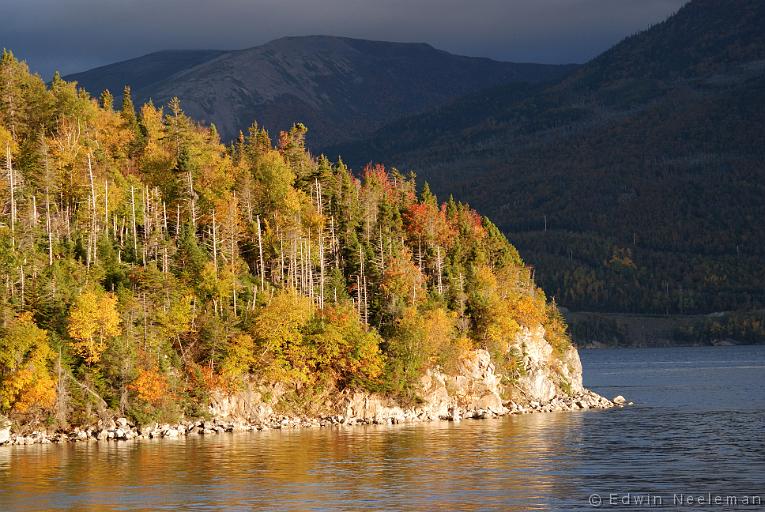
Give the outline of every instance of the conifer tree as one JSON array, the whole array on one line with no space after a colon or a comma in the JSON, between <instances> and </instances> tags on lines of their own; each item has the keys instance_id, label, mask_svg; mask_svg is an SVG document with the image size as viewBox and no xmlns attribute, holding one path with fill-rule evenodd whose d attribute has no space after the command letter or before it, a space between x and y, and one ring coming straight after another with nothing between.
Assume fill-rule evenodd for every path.
<instances>
[{"instance_id":1,"label":"conifer tree","mask_svg":"<svg viewBox=\"0 0 765 512\"><path fill-rule=\"evenodd\" d=\"M542 325L551 332L556 357L563 357L570 344L564 321L533 282L530 270L497 227L466 205L452 199L441 205L426 184L417 195L415 177L372 164L357 175L342 162L311 155L305 144L306 127L298 123L273 145L267 131L256 123L230 146L221 142L216 129L194 123L174 97L165 109L143 104L138 115L127 86L118 113L108 91L97 101L57 75L48 87L6 51L0 64L0 144L3 178L0 184L0 369L2 410L13 416L58 422L94 420L91 411L110 407L143 422L204 411L206 396L277 381L295 393L351 388L382 391L398 398L417 399L419 377L428 368L453 369L468 350L480 347L492 351L500 365L517 340L516 333Z\"/></svg>"}]
</instances>

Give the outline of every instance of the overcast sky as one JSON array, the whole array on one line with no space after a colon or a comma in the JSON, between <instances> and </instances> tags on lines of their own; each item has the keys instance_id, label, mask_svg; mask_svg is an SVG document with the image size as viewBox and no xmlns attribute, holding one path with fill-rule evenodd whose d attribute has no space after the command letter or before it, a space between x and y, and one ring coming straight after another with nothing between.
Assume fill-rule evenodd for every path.
<instances>
[{"instance_id":1,"label":"overcast sky","mask_svg":"<svg viewBox=\"0 0 765 512\"><path fill-rule=\"evenodd\" d=\"M239 49L258 45L282 36L322 34L395 41L426 42L453 53L490 57L501 60L552 63L584 62L628 35L662 20L679 8L685 0L275 0L0 0L0 46L10 48L47 79L56 68L66 74L164 49L190 49L194 48Z\"/></svg>"}]
</instances>

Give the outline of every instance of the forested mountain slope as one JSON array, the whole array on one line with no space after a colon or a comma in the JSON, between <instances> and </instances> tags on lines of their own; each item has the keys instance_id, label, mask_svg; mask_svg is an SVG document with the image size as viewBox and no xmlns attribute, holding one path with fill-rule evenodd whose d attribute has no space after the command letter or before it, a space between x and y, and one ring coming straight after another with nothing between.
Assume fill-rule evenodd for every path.
<instances>
[{"instance_id":1,"label":"forested mountain slope","mask_svg":"<svg viewBox=\"0 0 765 512\"><path fill-rule=\"evenodd\" d=\"M754 0L693 0L666 21L628 38L556 84L537 90L510 85L467 96L431 112L390 123L365 141L331 148L326 153L354 164L373 160L413 170L439 194L453 193L493 218L535 268L541 284L564 305L576 309L631 312L684 313L756 308L765 305L765 226L765 164L765 3Z\"/></svg>"},{"instance_id":2,"label":"forested mountain slope","mask_svg":"<svg viewBox=\"0 0 765 512\"><path fill-rule=\"evenodd\" d=\"M68 76L96 96L106 89L116 94L130 84L137 102L142 103L152 99L156 105L164 105L173 97L179 96L187 113L196 120L215 124L224 141L235 139L240 130L245 131L254 118L273 133L287 129L297 121L312 127L307 139L312 146L335 144L366 135L388 122L403 116L427 110L466 93L509 82L539 82L559 79L575 67L571 66L508 63L453 55L425 44L395 43L325 36L281 38L261 46L239 51L219 52L162 52Z\"/></svg>"},{"instance_id":3,"label":"forested mountain slope","mask_svg":"<svg viewBox=\"0 0 765 512\"><path fill-rule=\"evenodd\" d=\"M556 389L572 389L564 375L580 375L581 367L568 371L564 355L573 353L559 310L534 283L531 272L495 225L461 202L439 202L427 189L417 194L414 179L375 165L355 177L344 164L312 156L305 148L306 127L299 125L279 134L275 145L266 131L254 124L238 144L223 146L215 129L193 123L174 98L166 108L148 104L137 110L128 95L118 111L109 92L94 100L83 90L56 77L48 87L7 51L0 62L0 143L3 174L0 192L0 411L20 424L61 427L93 424L122 413L141 424L208 415L211 393L235 392L250 384L279 386L282 411L321 406L329 393L360 390L380 393L404 404L417 402L422 373L437 368L450 372L473 349L486 348L509 385L523 374L521 333L545 331L543 363L560 372Z\"/></svg>"}]
</instances>

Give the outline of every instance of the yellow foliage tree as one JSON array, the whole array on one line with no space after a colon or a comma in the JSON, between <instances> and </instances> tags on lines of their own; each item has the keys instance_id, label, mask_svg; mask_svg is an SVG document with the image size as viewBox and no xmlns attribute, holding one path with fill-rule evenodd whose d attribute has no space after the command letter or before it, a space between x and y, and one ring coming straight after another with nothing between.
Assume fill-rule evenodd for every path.
<instances>
[{"instance_id":1,"label":"yellow foliage tree","mask_svg":"<svg viewBox=\"0 0 765 512\"><path fill-rule=\"evenodd\" d=\"M304 342L302 330L310 320L313 314L313 304L310 298L303 296L292 290L285 290L274 295L270 302L260 310L253 324L252 332L258 343L258 349L262 355L261 359L267 378L285 381L294 380L304 382L308 380L310 366L315 357L309 352L309 348Z\"/></svg>"},{"instance_id":2,"label":"yellow foliage tree","mask_svg":"<svg viewBox=\"0 0 765 512\"><path fill-rule=\"evenodd\" d=\"M96 363L105 349L108 340L121 334L120 319L117 309L117 298L112 294L90 289L85 291L79 295L70 313L68 331L73 340L72 346L77 354L83 357L88 364Z\"/></svg>"},{"instance_id":3,"label":"yellow foliage tree","mask_svg":"<svg viewBox=\"0 0 765 512\"><path fill-rule=\"evenodd\" d=\"M514 300L508 297L507 286L500 286L497 277L489 266L479 264L474 271L474 282L470 300L471 315L473 320L476 339L488 350L494 355L500 355L505 353L519 330L520 326L513 311Z\"/></svg>"},{"instance_id":4,"label":"yellow foliage tree","mask_svg":"<svg viewBox=\"0 0 765 512\"><path fill-rule=\"evenodd\" d=\"M558 355L563 355L572 345L571 339L568 333L565 321L560 311L554 302L547 305L547 317L544 325L546 333L546 338Z\"/></svg>"},{"instance_id":5,"label":"yellow foliage tree","mask_svg":"<svg viewBox=\"0 0 765 512\"><path fill-rule=\"evenodd\" d=\"M56 400L55 383L50 373L49 368L54 355L49 345L47 332L35 325L30 312L21 313L13 322L0 339L0 404L3 410L10 410L21 413L31 412L35 409L50 409Z\"/></svg>"},{"instance_id":6,"label":"yellow foliage tree","mask_svg":"<svg viewBox=\"0 0 765 512\"><path fill-rule=\"evenodd\" d=\"M359 381L377 378L383 371L384 363L380 348L382 340L375 330L366 328L355 309L349 304L325 308L323 320L309 336L310 341L315 347L318 371L331 374L335 379L345 385L352 385Z\"/></svg>"},{"instance_id":7,"label":"yellow foliage tree","mask_svg":"<svg viewBox=\"0 0 765 512\"><path fill-rule=\"evenodd\" d=\"M255 363L254 352L255 346L253 338L249 335L240 333L233 336L229 343L226 358L224 359L221 372L224 377L231 379L236 379L248 373L251 366Z\"/></svg>"},{"instance_id":8,"label":"yellow foliage tree","mask_svg":"<svg viewBox=\"0 0 765 512\"><path fill-rule=\"evenodd\" d=\"M539 296L521 295L509 299L510 305L510 314L519 324L529 328L533 328L544 323L547 317L546 308L546 303L543 295L539 294Z\"/></svg>"},{"instance_id":9,"label":"yellow foliage tree","mask_svg":"<svg viewBox=\"0 0 765 512\"><path fill-rule=\"evenodd\" d=\"M194 296L189 293L184 295L173 297L169 305L166 309L158 311L156 316L160 331L164 338L171 339L180 346L180 339L181 335L191 330L191 325L194 318L194 313L193 306Z\"/></svg>"},{"instance_id":10,"label":"yellow foliage tree","mask_svg":"<svg viewBox=\"0 0 765 512\"><path fill-rule=\"evenodd\" d=\"M431 359L435 359L438 354L453 340L455 329L455 314L447 311L443 308L437 308L427 312L424 316L425 328L426 335L424 340L426 349Z\"/></svg>"}]
</instances>

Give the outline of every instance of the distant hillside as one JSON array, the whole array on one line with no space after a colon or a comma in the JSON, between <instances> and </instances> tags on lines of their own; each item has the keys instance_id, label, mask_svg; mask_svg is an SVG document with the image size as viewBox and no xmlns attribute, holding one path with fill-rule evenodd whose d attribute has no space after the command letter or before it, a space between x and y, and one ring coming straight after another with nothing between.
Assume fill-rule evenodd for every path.
<instances>
[{"instance_id":1,"label":"distant hillside","mask_svg":"<svg viewBox=\"0 0 765 512\"><path fill-rule=\"evenodd\" d=\"M496 220L535 269L543 286L567 307L587 310L686 313L761 307L765 302L765 173L765 3L753 0L694 0L664 22L627 39L556 84L541 89L507 85L467 96L430 112L391 123L362 142L329 148L326 152L358 166L370 159L416 171L439 195L453 192Z\"/></svg>"},{"instance_id":2,"label":"distant hillside","mask_svg":"<svg viewBox=\"0 0 765 512\"><path fill-rule=\"evenodd\" d=\"M235 138L239 130L246 130L254 119L273 132L289 128L296 121L309 125L308 141L315 146L340 143L369 134L386 123L403 116L433 108L459 96L488 87L511 82L539 82L557 80L575 68L571 66L508 63L453 55L425 44L393 43L324 36L282 38L251 49L227 52L203 51L157 53L68 76L94 95L107 88L118 96L126 84L132 85L136 104L151 100L158 105L166 104L174 95L180 98L187 113L199 121L215 123L224 140Z\"/></svg>"},{"instance_id":3,"label":"distant hillside","mask_svg":"<svg viewBox=\"0 0 765 512\"><path fill-rule=\"evenodd\" d=\"M107 89L117 96L121 93L125 85L130 85L134 91L140 91L156 82L164 80L176 73L193 67L221 55L226 52L216 50L182 50L178 51L160 51L140 57L96 68L83 72L69 75L68 79L76 81L87 90L98 94Z\"/></svg>"}]
</instances>

